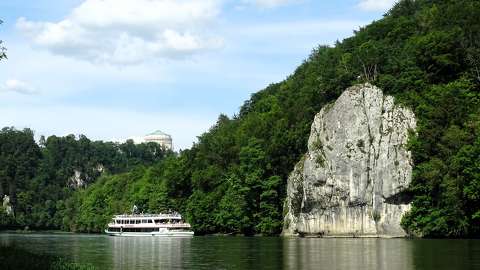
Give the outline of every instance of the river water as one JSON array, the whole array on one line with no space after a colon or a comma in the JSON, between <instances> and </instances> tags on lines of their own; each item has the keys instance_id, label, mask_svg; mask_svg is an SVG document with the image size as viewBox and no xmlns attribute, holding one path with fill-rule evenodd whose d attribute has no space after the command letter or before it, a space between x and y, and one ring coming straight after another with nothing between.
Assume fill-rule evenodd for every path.
<instances>
[{"instance_id":1,"label":"river water","mask_svg":"<svg viewBox=\"0 0 480 270\"><path fill-rule=\"evenodd\" d=\"M183 238L138 237L133 238L121 237L111 237L102 235L68 234L0 234L0 244L14 245L31 250L65 257L71 261L91 264L100 269L298 269L315 269L396 270L419 269L426 270L459 269L480 269L480 240L434 240L343 238L291 238L269 237L228 237L214 236Z\"/></svg>"}]
</instances>

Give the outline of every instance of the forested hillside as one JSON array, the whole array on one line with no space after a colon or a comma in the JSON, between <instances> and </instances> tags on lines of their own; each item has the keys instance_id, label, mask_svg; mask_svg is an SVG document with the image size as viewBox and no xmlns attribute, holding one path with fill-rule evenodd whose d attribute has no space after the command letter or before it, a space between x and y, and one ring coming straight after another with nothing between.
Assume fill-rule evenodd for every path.
<instances>
[{"instance_id":1,"label":"forested hillside","mask_svg":"<svg viewBox=\"0 0 480 270\"><path fill-rule=\"evenodd\" d=\"M307 140L314 115L325 105L334 100L350 85L367 81L378 86L405 106L412 108L418 119L418 129L412 133L409 145L414 157L414 175L411 191L413 198L413 210L403 219L402 226L413 234L430 237L456 237L479 236L480 232L480 22L480 2L475 0L402 0L380 20L358 30L353 35L332 47L320 46L283 82L273 84L255 94L243 104L238 114L230 118L222 114L211 129L200 137L191 149L181 152L178 156L165 159L153 167L139 167L122 175L104 175L96 182L67 199L61 212L63 229L86 231L99 231L111 214L127 210L134 202L147 212L171 208L176 209L185 215L198 234L211 233L278 234L282 226L282 209L285 193L287 176L306 150Z\"/></svg>"},{"instance_id":2,"label":"forested hillside","mask_svg":"<svg viewBox=\"0 0 480 270\"><path fill-rule=\"evenodd\" d=\"M10 196L10 201L13 206L15 217L6 214L0 206L0 226L11 227L27 226L31 228L46 229L60 228L63 223L64 216L63 212L66 207L66 199L71 197L77 189L81 189L96 181L101 174L108 175L131 170L141 164L147 166L155 163L171 153L165 151L158 145L154 143L136 145L131 141L121 144L97 141L93 142L81 135L77 138L73 135L62 137L50 136L46 140L42 137L39 144L35 143L33 131L26 129L21 131L11 128L0 129L0 195L1 199L6 194Z\"/></svg>"}]
</instances>

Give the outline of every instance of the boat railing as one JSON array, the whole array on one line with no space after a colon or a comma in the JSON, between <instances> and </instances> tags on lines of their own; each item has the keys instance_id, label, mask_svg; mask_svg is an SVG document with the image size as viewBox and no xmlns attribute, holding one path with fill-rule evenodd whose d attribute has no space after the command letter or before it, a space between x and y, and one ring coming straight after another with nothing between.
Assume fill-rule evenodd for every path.
<instances>
[{"instance_id":1,"label":"boat railing","mask_svg":"<svg viewBox=\"0 0 480 270\"><path fill-rule=\"evenodd\" d=\"M155 225L160 225L161 227L165 227L184 228L189 228L192 226L188 223L161 223L163 224L157 223L152 224ZM123 224L113 223L109 223L108 226L111 227L146 227L143 225L147 225L147 227L151 227L151 224Z\"/></svg>"},{"instance_id":2,"label":"boat railing","mask_svg":"<svg viewBox=\"0 0 480 270\"><path fill-rule=\"evenodd\" d=\"M181 215L177 213L172 213L174 214L128 214L116 215L115 218L181 218Z\"/></svg>"}]
</instances>

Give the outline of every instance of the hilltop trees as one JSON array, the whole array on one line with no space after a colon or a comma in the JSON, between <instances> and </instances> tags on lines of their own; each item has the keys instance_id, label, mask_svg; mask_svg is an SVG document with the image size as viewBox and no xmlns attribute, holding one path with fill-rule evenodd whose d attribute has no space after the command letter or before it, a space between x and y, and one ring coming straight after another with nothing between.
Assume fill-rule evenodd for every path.
<instances>
[{"instance_id":1,"label":"hilltop trees","mask_svg":"<svg viewBox=\"0 0 480 270\"><path fill-rule=\"evenodd\" d=\"M40 146L35 142L33 132L28 129L21 131L11 128L5 128L0 131L0 195L9 194L15 213L15 217L4 217L0 224L4 226L27 226L35 228L59 228L64 222L65 215L64 210L73 202L66 200L74 194L76 190L81 190L95 182L103 174L121 173L132 170L140 166L150 166L173 154L163 149L159 144L151 143L138 145L128 142L121 144L108 142L92 141L82 135L77 137L70 135L63 137L51 136L46 139L40 137ZM100 212L100 208L95 208Z\"/></svg>"},{"instance_id":2,"label":"hilltop trees","mask_svg":"<svg viewBox=\"0 0 480 270\"><path fill-rule=\"evenodd\" d=\"M22 131L18 131L12 128L3 128L0 132L0 198L3 198L4 194L8 194L10 197L10 201L13 206L15 212L16 212L17 198L17 191L22 190L27 188L31 179L35 176L37 167L40 159L40 150L33 137L33 131L29 129L25 129Z\"/></svg>"}]
</instances>

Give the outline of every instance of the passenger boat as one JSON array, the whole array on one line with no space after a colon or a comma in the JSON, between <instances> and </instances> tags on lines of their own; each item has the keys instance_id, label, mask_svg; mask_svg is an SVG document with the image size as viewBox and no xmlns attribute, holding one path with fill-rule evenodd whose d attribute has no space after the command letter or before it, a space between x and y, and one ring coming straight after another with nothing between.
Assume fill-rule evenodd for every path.
<instances>
[{"instance_id":1,"label":"passenger boat","mask_svg":"<svg viewBox=\"0 0 480 270\"><path fill-rule=\"evenodd\" d=\"M175 213L161 214L132 214L118 215L114 216L105 231L108 235L115 236L153 236L176 237L189 237L195 235L191 228L190 224L183 221L182 217L179 213L173 212Z\"/></svg>"}]
</instances>

